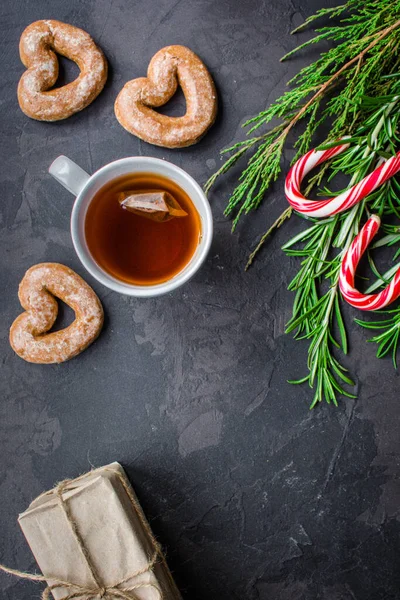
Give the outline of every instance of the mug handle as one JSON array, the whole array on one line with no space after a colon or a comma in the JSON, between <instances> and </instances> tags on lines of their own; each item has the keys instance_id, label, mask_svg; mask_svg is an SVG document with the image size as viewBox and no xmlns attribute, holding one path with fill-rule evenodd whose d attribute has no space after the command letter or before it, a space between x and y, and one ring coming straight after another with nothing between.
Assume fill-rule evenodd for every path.
<instances>
[{"instance_id":1,"label":"mug handle","mask_svg":"<svg viewBox=\"0 0 400 600\"><path fill-rule=\"evenodd\" d=\"M78 196L90 178L90 175L74 162L64 155L61 155L55 159L47 171L64 187L75 196Z\"/></svg>"}]
</instances>

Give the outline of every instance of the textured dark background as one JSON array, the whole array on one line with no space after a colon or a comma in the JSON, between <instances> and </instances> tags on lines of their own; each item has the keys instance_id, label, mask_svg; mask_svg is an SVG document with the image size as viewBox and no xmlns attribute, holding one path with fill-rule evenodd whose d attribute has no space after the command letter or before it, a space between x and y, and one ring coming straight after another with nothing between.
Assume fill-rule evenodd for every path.
<instances>
[{"instance_id":1,"label":"textured dark background","mask_svg":"<svg viewBox=\"0 0 400 600\"><path fill-rule=\"evenodd\" d=\"M118 460L125 466L156 533L168 552L168 560L186 599L378 600L399 598L399 410L398 377L389 360L378 361L365 333L350 323L355 313L347 310L352 349L347 364L357 379L358 400L344 400L337 409L323 405L309 413L311 394L307 387L291 387L285 380L305 373L306 347L283 334L293 298L286 289L298 263L283 256L279 246L303 225L295 217L270 243L247 275L242 268L255 239L281 211L285 203L280 182L258 214L248 218L232 237L223 209L234 179L227 177L211 196L216 236L206 265L189 284L172 295L152 300L127 299L103 288L85 273L72 248L68 225L73 198L46 173L51 160L63 152L90 172L119 157L141 154L164 157L183 167L202 184L220 163L219 148L241 138L240 124L283 91L286 81L311 55L281 65L277 59L309 34L289 37L289 31L320 6L334 4L320 0L159 0L73 0L1 1L1 139L1 327L0 474L0 561L20 569L35 570L35 563L15 519L35 496L62 478L76 476L92 467ZM197 146L177 152L145 145L122 129L113 115L113 101L125 81L145 74L149 60L161 46L186 43L205 60L218 86L220 107L218 123ZM91 283L105 305L106 323L100 339L77 359L58 366L32 366L14 355L8 343L8 328L20 311L16 288L28 267L42 261L59 261L73 268ZM31 121L20 112L15 88L23 69L18 56L18 40L25 26L40 18L56 18L86 29L106 52L111 73L105 90L89 108L64 122L48 124ZM38 598L41 587L0 575L0 594L9 600ZM184 110L178 97L174 109ZM67 67L67 78L77 73Z\"/></svg>"}]
</instances>

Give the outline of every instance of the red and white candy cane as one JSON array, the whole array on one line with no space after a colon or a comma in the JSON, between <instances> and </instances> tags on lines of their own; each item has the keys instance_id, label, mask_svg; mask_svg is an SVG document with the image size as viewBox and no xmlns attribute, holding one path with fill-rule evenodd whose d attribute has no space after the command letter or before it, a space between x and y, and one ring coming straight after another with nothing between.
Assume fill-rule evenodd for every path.
<instances>
[{"instance_id":1,"label":"red and white candy cane","mask_svg":"<svg viewBox=\"0 0 400 600\"><path fill-rule=\"evenodd\" d=\"M359 262L370 242L374 237L379 229L380 225L380 219L377 215L373 215L368 220L354 240L344 257L341 266L339 278L339 283L340 289L345 300L353 306L362 310L377 310L383 308L400 296L400 268L396 273L392 281L385 289L378 293L374 294L361 294L354 286L355 272Z\"/></svg>"},{"instance_id":2,"label":"red and white candy cane","mask_svg":"<svg viewBox=\"0 0 400 600\"><path fill-rule=\"evenodd\" d=\"M315 167L339 154L349 147L349 144L343 144L327 150L311 150L298 160L291 168L287 176L285 186L285 194L288 201L295 210L310 217L321 218L337 214L347 210L366 197L400 170L400 152L389 159L358 183L336 197L323 200L310 200L304 197L300 191L301 182L308 173Z\"/></svg>"},{"instance_id":3,"label":"red and white candy cane","mask_svg":"<svg viewBox=\"0 0 400 600\"><path fill-rule=\"evenodd\" d=\"M286 178L285 193L288 201L295 210L310 217L323 218L346 211L370 194L383 183L400 171L400 152L386 161L360 182L336 197L318 201L310 200L304 197L300 191L300 186L303 179L314 167L339 154L350 146L345 143L324 151L312 150L299 159L290 170ZM342 261L339 282L340 289L344 298L349 304L362 310L377 310L386 306L400 296L400 268L396 273L390 284L383 290L376 294L362 294L354 286L355 272L361 258L380 226L380 217L372 215L354 240Z\"/></svg>"}]
</instances>

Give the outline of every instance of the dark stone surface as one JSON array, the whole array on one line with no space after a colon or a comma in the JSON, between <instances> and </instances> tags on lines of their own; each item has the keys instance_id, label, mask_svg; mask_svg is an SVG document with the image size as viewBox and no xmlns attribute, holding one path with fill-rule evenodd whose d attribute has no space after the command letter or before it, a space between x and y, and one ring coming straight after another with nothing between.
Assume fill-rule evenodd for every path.
<instances>
[{"instance_id":1,"label":"dark stone surface","mask_svg":"<svg viewBox=\"0 0 400 600\"><path fill-rule=\"evenodd\" d=\"M217 231L207 264L189 284L170 296L145 301L126 298L105 290L85 273L72 248L69 225L72 197L47 175L47 167L62 152L90 171L123 156L142 154L164 157L185 168L202 184L220 163L219 148L241 138L240 123L276 96L308 56L280 65L278 58L309 34L292 39L288 31L324 3L320 0L217 0L90 0L38 0L34 2L3 0L1 7L1 267L2 305L1 315L0 492L0 562L21 569L35 570L35 563L15 519L36 495L61 480L117 459L126 467L155 532L168 551L168 560L186 599L377 600L399 598L399 416L398 377L389 360L378 361L365 333L351 324L352 311L346 310L351 336L351 353L346 362L358 379L357 401L342 401L337 410L324 405L309 413L310 393L307 387L291 387L285 380L305 373L306 347L283 334L293 298L286 289L298 263L283 256L279 246L302 225L294 218L271 242L251 271L245 274L242 267L255 239L280 212L285 203L280 182L258 214L250 216L233 237L222 210L233 181L228 176L210 197ZM145 74L150 57L160 48L170 43L186 43L203 58L215 78L221 103L218 123L198 145L181 151L169 151L144 144L123 130L114 117L113 101L126 80ZM56 18L85 28L105 50L111 68L107 88L89 108L64 122L49 124L32 121L22 114L16 101L16 86L23 69L18 56L18 41L24 26L39 18ZM42 261L61 261L83 275L100 295L107 315L104 331L97 342L74 361L58 366L32 366L14 355L8 343L8 327L21 310L17 296L18 283L29 266ZM0 575L1 598L21 600L39 596L39 586Z\"/></svg>"}]
</instances>

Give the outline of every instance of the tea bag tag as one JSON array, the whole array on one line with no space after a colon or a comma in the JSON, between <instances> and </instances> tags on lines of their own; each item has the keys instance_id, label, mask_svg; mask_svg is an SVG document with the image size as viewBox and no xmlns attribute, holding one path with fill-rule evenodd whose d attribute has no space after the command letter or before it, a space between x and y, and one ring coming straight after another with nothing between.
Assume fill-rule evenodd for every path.
<instances>
[{"instance_id":1,"label":"tea bag tag","mask_svg":"<svg viewBox=\"0 0 400 600\"><path fill-rule=\"evenodd\" d=\"M187 212L183 210L173 196L167 192L163 191L154 191L142 192L129 191L118 194L118 201L123 208L140 216L159 222L167 221L175 217L182 217L187 216Z\"/></svg>"}]
</instances>

